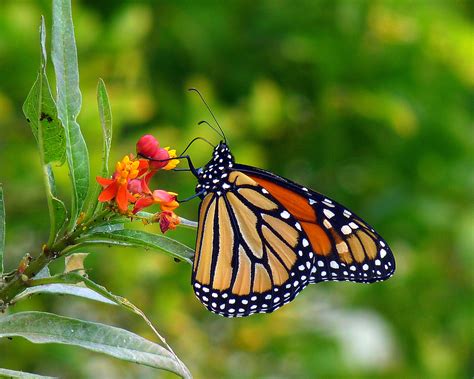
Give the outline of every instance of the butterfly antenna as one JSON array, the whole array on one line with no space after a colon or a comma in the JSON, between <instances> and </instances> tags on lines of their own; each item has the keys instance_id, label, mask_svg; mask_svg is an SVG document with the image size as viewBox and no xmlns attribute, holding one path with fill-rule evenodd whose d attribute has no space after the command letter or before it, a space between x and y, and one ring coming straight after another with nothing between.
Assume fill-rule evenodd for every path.
<instances>
[{"instance_id":1,"label":"butterfly antenna","mask_svg":"<svg viewBox=\"0 0 474 379\"><path fill-rule=\"evenodd\" d=\"M207 143L213 148L215 148L215 147L211 142L206 139L202 137L197 137L195 138L189 142L189 143L182 153L181 152L180 156L184 155L184 154L190 147L195 141L200 140L201 140Z\"/></svg>"},{"instance_id":2,"label":"butterfly antenna","mask_svg":"<svg viewBox=\"0 0 474 379\"><path fill-rule=\"evenodd\" d=\"M195 88L190 88L187 90L196 92L203 102L219 128L220 132L219 134L224 138L224 142L227 143L227 141L224 132L211 109L200 92Z\"/></svg>"},{"instance_id":3,"label":"butterfly antenna","mask_svg":"<svg viewBox=\"0 0 474 379\"><path fill-rule=\"evenodd\" d=\"M205 120L201 120L203 121L198 122L198 125L205 124L207 125L221 137L223 137L225 140L225 136L224 136L220 133L218 129L215 128L215 127Z\"/></svg>"}]
</instances>

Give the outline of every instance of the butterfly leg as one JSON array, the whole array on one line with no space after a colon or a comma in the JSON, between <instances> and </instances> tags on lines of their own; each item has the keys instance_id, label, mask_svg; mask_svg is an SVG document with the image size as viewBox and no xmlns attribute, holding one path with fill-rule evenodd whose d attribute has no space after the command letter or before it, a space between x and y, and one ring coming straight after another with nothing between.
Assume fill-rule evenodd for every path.
<instances>
[{"instance_id":1,"label":"butterfly leg","mask_svg":"<svg viewBox=\"0 0 474 379\"><path fill-rule=\"evenodd\" d=\"M189 172L193 171L189 168L174 168L176 169L172 169L172 171L181 172ZM196 169L198 170L201 168Z\"/></svg>"},{"instance_id":2,"label":"butterfly leg","mask_svg":"<svg viewBox=\"0 0 474 379\"><path fill-rule=\"evenodd\" d=\"M174 159L186 159L188 162L189 169L195 177L198 177L198 169L195 168L189 155L184 155L173 158Z\"/></svg>"},{"instance_id":3,"label":"butterfly leg","mask_svg":"<svg viewBox=\"0 0 474 379\"><path fill-rule=\"evenodd\" d=\"M199 176L198 175L198 169L195 168L189 155L183 155L175 157L171 157L166 159L155 159L145 156L141 154L137 154L140 156L148 160L158 162L165 162L176 159L186 159L188 162L189 169L173 169L176 171L191 171L195 177Z\"/></svg>"},{"instance_id":4,"label":"butterfly leg","mask_svg":"<svg viewBox=\"0 0 474 379\"><path fill-rule=\"evenodd\" d=\"M183 203L191 200L197 197L199 197L204 194L204 191L200 191L202 192L199 192L189 197L182 200L178 199L177 201L180 203Z\"/></svg>"}]
</instances>

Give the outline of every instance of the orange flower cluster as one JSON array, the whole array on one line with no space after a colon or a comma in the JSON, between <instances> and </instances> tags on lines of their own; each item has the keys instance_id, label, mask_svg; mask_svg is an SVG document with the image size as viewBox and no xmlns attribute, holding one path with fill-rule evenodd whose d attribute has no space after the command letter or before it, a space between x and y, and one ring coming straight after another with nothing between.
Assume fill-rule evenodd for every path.
<instances>
[{"instance_id":1,"label":"orange flower cluster","mask_svg":"<svg viewBox=\"0 0 474 379\"><path fill-rule=\"evenodd\" d=\"M126 155L121 161L117 162L112 178L96 177L97 182L104 188L97 199L101 202L115 202L120 213L125 214L135 214L145 208L158 203L162 211L153 216L153 220L160 223L160 227L163 233L170 229L175 229L179 222L179 218L173 211L179 206L176 193L159 189L151 191L149 187L149 183L154 174L160 169L167 170L174 169L180 161L176 158L176 151L169 148L160 148L158 141L152 135L144 135L137 143L137 158L132 154ZM128 209L133 204L133 210Z\"/></svg>"}]
</instances>

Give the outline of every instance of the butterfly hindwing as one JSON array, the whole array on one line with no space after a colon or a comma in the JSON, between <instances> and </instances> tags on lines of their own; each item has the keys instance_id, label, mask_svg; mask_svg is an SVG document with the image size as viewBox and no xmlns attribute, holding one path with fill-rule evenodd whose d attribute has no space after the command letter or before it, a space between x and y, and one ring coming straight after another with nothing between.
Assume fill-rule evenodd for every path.
<instances>
[{"instance_id":1,"label":"butterfly hindwing","mask_svg":"<svg viewBox=\"0 0 474 379\"><path fill-rule=\"evenodd\" d=\"M269 313L291 301L310 281L315 269L315 257L300 223L266 190L245 174L233 170L226 180L228 187L224 193L210 193L204 197L199 210L199 226L192 280L195 293L204 305L211 311L228 317L245 316L255 313Z\"/></svg>"}]
</instances>

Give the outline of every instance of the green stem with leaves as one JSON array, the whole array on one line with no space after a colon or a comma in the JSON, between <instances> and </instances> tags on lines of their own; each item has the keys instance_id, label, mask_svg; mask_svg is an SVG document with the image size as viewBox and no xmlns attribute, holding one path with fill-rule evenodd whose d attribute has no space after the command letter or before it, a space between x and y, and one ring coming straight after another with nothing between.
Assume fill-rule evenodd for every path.
<instances>
[{"instance_id":1,"label":"green stem with leaves","mask_svg":"<svg viewBox=\"0 0 474 379\"><path fill-rule=\"evenodd\" d=\"M0 310L5 310L9 305L12 299L23 290L29 286L29 281L33 278L43 269L49 265L53 260L64 257L67 253L70 247L76 245L76 240L84 234L94 228L110 221L115 216L108 210L104 210L95 217L78 225L72 233L66 234L51 246L45 245L40 254L29 262L26 267L19 267L13 275L8 280L4 287L0 289ZM107 219L106 215L113 215ZM23 266L21 262L19 266Z\"/></svg>"}]
</instances>

